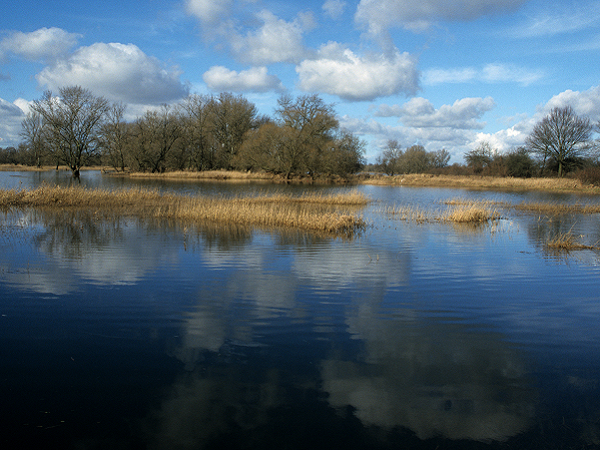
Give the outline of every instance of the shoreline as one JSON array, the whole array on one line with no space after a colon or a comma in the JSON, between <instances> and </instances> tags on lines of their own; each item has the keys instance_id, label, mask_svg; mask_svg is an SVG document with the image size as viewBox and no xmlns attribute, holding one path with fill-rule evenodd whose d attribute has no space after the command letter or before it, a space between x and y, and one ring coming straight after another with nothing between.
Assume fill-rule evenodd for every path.
<instances>
[{"instance_id":1,"label":"shoreline","mask_svg":"<svg viewBox=\"0 0 600 450\"><path fill-rule=\"evenodd\" d=\"M600 194L600 186L584 184L579 180L574 178L523 178L497 177L474 175L416 174L398 175L390 176L382 174L358 174L345 178L335 177L323 179L300 178L296 177L289 179L274 174L233 171L180 171L159 173L119 172L104 166L82 167L81 172L97 170L108 176L136 178L159 179L174 181L208 181L280 183L293 184L368 185L404 187L425 187L509 191L534 191L576 193L594 195ZM0 171L45 171L56 170L56 166L44 166L40 168L36 167L15 165L0 165ZM60 166L58 171L70 171L66 166Z\"/></svg>"}]
</instances>

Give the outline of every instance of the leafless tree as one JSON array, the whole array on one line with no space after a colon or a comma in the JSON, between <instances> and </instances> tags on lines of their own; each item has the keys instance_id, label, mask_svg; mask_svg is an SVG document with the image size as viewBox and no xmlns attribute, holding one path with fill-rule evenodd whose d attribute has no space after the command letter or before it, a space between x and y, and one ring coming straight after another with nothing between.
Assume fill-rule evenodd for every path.
<instances>
[{"instance_id":1,"label":"leafless tree","mask_svg":"<svg viewBox=\"0 0 600 450\"><path fill-rule=\"evenodd\" d=\"M29 111L26 116L26 117L22 122L22 128L21 135L24 139L24 143L26 146L28 151L33 157L36 166L41 167L41 159L43 155L44 147L44 135L43 118L37 111Z\"/></svg>"},{"instance_id":2,"label":"leafless tree","mask_svg":"<svg viewBox=\"0 0 600 450\"><path fill-rule=\"evenodd\" d=\"M104 118L109 108L109 103L105 98L93 95L90 91L79 86L67 86L59 89L58 97L53 96L52 91L46 91L41 99L33 102L31 109L42 117L44 130L44 136L49 148L54 152L58 160L67 165L71 170L74 178L79 179L81 167L85 165L90 158L99 155L98 134Z\"/></svg>"},{"instance_id":3,"label":"leafless tree","mask_svg":"<svg viewBox=\"0 0 600 450\"><path fill-rule=\"evenodd\" d=\"M558 165L558 176L562 177L565 164L572 160L586 156L590 147L590 139L593 128L589 118L577 116L569 105L561 108L556 106L548 115L535 125L534 129L528 137L526 143L528 150L542 159L544 164L549 158L555 160Z\"/></svg>"},{"instance_id":4,"label":"leafless tree","mask_svg":"<svg viewBox=\"0 0 600 450\"><path fill-rule=\"evenodd\" d=\"M382 150L377 159L377 163L385 173L391 176L400 172L401 168L400 165L403 152L398 141L393 139L387 140L386 146Z\"/></svg>"},{"instance_id":5,"label":"leafless tree","mask_svg":"<svg viewBox=\"0 0 600 450\"><path fill-rule=\"evenodd\" d=\"M126 151L127 131L128 127L124 120L124 114L127 107L122 103L116 103L111 105L107 113L107 119L101 128L100 141L100 145L105 153L109 163L116 169L125 170L126 162Z\"/></svg>"}]
</instances>

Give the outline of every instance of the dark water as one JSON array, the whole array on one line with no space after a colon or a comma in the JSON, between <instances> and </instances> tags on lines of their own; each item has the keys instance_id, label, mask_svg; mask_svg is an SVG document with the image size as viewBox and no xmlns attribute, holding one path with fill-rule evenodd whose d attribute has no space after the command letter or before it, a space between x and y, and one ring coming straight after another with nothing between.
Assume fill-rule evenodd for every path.
<instances>
[{"instance_id":1,"label":"dark water","mask_svg":"<svg viewBox=\"0 0 600 450\"><path fill-rule=\"evenodd\" d=\"M385 215L384 207L398 204L438 210L446 198L473 198L516 203L528 200L598 202L596 198L525 193L500 193L360 186L375 201L362 212L371 225L363 235L351 241L323 239L299 233L281 233L230 227L185 228L176 224L120 219L102 222L85 213L37 211L0 212L0 448L120 449L448 449L576 449L600 447L600 268L597 250L568 253L549 252L542 243L556 230L572 231L590 244L600 240L598 216L539 217L507 209L498 223L479 228L403 222ZM282 186L139 182L153 188L205 194L281 190ZM68 174L0 173L0 186L14 188L34 186L41 182L68 183ZM130 181L106 178L95 172L83 174L83 183L115 189L128 186Z\"/></svg>"}]
</instances>

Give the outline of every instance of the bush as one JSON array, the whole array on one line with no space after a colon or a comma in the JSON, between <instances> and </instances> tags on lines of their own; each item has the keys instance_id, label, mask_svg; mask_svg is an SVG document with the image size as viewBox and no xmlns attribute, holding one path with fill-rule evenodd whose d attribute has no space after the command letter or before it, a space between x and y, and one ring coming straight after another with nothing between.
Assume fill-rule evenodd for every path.
<instances>
[{"instance_id":1,"label":"bush","mask_svg":"<svg viewBox=\"0 0 600 450\"><path fill-rule=\"evenodd\" d=\"M600 186L600 167L587 167L578 171L574 176L584 184L590 184L596 186Z\"/></svg>"},{"instance_id":2,"label":"bush","mask_svg":"<svg viewBox=\"0 0 600 450\"><path fill-rule=\"evenodd\" d=\"M504 163L506 171L506 175L512 177L529 178L534 174L535 168L535 164L533 160L525 149L521 148L510 152L504 157Z\"/></svg>"}]
</instances>

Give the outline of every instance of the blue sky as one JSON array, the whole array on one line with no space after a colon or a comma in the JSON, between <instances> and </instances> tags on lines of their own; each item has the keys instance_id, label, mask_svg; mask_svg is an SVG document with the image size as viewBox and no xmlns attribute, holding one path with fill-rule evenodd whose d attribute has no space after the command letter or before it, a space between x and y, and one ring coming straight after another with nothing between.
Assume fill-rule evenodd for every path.
<instances>
[{"instance_id":1,"label":"blue sky","mask_svg":"<svg viewBox=\"0 0 600 450\"><path fill-rule=\"evenodd\" d=\"M125 102L130 120L161 104L177 102L191 93L206 94L224 92L240 93L257 106L261 114L271 115L282 92L293 96L316 93L335 106L342 126L367 141L367 156L371 162L388 139L397 139L403 148L417 143L432 151L444 148L452 154L452 162L463 162L463 154L485 140L501 152L522 144L534 124L554 106L571 105L577 113L600 121L600 4L591 0L557 1L527 0L331 0L273 1L269 0L87 1L4 0L0 9L0 147L19 144L20 124L31 101L40 98L46 88L56 92L60 86L78 84L113 101Z\"/></svg>"}]
</instances>

